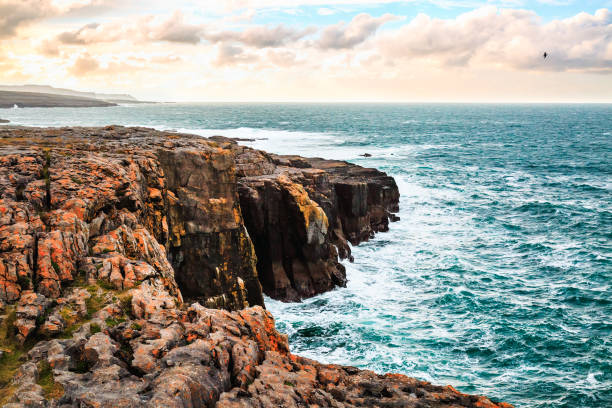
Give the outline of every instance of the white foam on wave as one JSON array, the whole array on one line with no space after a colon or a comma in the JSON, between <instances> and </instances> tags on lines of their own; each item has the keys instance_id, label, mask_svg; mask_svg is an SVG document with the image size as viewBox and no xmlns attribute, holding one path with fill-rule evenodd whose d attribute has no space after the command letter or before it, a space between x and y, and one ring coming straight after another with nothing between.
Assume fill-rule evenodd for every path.
<instances>
[{"instance_id":1,"label":"white foam on wave","mask_svg":"<svg viewBox=\"0 0 612 408\"><path fill-rule=\"evenodd\" d=\"M251 139L255 141L241 141L240 144L278 154L296 154L306 156L311 156L338 159L336 152L337 145L344 141L338 136L330 133L316 132L305 132L281 130L240 127L241 128L223 129L206 129L180 128L175 130L184 133L189 133L199 135L204 137L219 136L223 136L232 138Z\"/></svg>"}]
</instances>

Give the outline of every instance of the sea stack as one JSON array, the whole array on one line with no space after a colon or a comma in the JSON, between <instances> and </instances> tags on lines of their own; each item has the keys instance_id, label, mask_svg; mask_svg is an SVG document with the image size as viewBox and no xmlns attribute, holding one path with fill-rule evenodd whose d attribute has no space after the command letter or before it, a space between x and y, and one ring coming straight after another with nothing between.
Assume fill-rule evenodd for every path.
<instances>
[{"instance_id":1,"label":"sea stack","mask_svg":"<svg viewBox=\"0 0 612 408\"><path fill-rule=\"evenodd\" d=\"M347 241L356 244L387 228L392 213L397 211L399 194L392 178L380 172L341 162L272 155L224 140L209 140L196 136L125 127L40 129L5 127L0 132L0 358L2 362L0 403L8 407L49 407L287 407L310 406L333 407L374 406L421 407L511 407L482 397L463 394L448 386L436 386L400 374L381 375L352 367L323 364L291 354L287 336L276 331L273 316L264 309L263 289L283 300L296 300L343 284L347 280L337 256L350 257Z\"/></svg>"}]
</instances>

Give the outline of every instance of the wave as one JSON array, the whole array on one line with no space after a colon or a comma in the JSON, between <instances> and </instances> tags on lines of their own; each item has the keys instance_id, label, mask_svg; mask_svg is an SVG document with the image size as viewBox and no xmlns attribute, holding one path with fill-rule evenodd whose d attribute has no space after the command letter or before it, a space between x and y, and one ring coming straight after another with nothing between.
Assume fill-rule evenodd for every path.
<instances>
[{"instance_id":1,"label":"wave","mask_svg":"<svg viewBox=\"0 0 612 408\"><path fill-rule=\"evenodd\" d=\"M515 208L515 211L522 212L526 212L531 213L535 215L549 214L553 214L558 211L559 207L549 202L533 201L535 202L530 202L519 206Z\"/></svg>"}]
</instances>

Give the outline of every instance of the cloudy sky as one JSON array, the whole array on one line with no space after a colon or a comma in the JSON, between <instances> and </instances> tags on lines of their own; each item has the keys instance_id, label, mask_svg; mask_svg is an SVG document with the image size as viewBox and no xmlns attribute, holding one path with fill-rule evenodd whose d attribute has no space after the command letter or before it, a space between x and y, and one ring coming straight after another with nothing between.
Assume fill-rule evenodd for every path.
<instances>
[{"instance_id":1,"label":"cloudy sky","mask_svg":"<svg viewBox=\"0 0 612 408\"><path fill-rule=\"evenodd\" d=\"M0 0L0 84L42 84L103 92L127 92L144 99L187 101L583 101L612 102L612 0L200 0ZM551 57L541 58L545 50Z\"/></svg>"}]
</instances>

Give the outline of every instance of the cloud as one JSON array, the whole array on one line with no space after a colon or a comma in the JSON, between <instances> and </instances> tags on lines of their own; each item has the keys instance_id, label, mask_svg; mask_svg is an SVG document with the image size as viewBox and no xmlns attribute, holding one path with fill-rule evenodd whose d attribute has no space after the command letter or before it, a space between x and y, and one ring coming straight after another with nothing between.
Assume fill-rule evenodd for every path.
<instances>
[{"instance_id":1,"label":"cloud","mask_svg":"<svg viewBox=\"0 0 612 408\"><path fill-rule=\"evenodd\" d=\"M308 28L300 30L289 28L282 25L275 26L277 27L257 26L248 28L243 31L224 31L216 33L206 33L202 36L207 40L213 43L219 43L238 42L256 48L279 47L299 40L313 33L316 29L312 28Z\"/></svg>"},{"instance_id":2,"label":"cloud","mask_svg":"<svg viewBox=\"0 0 612 408\"><path fill-rule=\"evenodd\" d=\"M170 18L156 25L149 26L144 28L144 31L148 32L148 38L153 41L164 41L171 42L195 44L200 41L200 35L203 29L203 25L197 25L185 23L183 14L179 11L175 11Z\"/></svg>"},{"instance_id":3,"label":"cloud","mask_svg":"<svg viewBox=\"0 0 612 408\"><path fill-rule=\"evenodd\" d=\"M101 43L107 43L125 40L133 42L166 42L196 44L200 41L200 36L204 28L203 25L190 24L184 21L184 16L180 11L176 11L165 19L148 16L138 18L136 22L113 22L104 24L92 23L83 26L76 30L63 32L57 36L57 41L62 44L71 45L83 45Z\"/></svg>"},{"instance_id":4,"label":"cloud","mask_svg":"<svg viewBox=\"0 0 612 408\"><path fill-rule=\"evenodd\" d=\"M604 8L593 14L581 13L573 17L543 24L535 12L523 10L499 9L495 7L485 7L461 15L454 19L437 19L421 14L399 29L379 35L375 45L388 60L415 59L426 59L444 66L461 66L474 65L525 70L573 70L577 69L612 70L612 59L606 53L612 42L612 13ZM541 57L545 50L551 55L546 61Z\"/></svg>"},{"instance_id":5,"label":"cloud","mask_svg":"<svg viewBox=\"0 0 612 408\"><path fill-rule=\"evenodd\" d=\"M29 24L42 19L58 16L93 7L99 7L112 0L0 0L0 38L10 37L16 35L18 29Z\"/></svg>"},{"instance_id":6,"label":"cloud","mask_svg":"<svg viewBox=\"0 0 612 408\"><path fill-rule=\"evenodd\" d=\"M318 47L325 49L339 49L352 48L360 44L376 32L380 26L390 21L399 19L398 17L390 14L386 14L377 18L373 17L366 13L362 13L354 17L352 21L347 24L343 22L330 26L324 29L317 43Z\"/></svg>"},{"instance_id":7,"label":"cloud","mask_svg":"<svg viewBox=\"0 0 612 408\"><path fill-rule=\"evenodd\" d=\"M317 10L317 14L324 16L328 16L332 15L336 13L336 11L330 8L322 7L324 8L320 8Z\"/></svg>"},{"instance_id":8,"label":"cloud","mask_svg":"<svg viewBox=\"0 0 612 408\"><path fill-rule=\"evenodd\" d=\"M175 11L171 16L165 19L151 16L141 17L135 22L114 22L103 24L91 23L74 30L60 33L56 38L59 43L67 45L83 45L114 42L123 40L133 42L169 42L174 43L197 44L202 40L206 40L214 44L221 43L225 44L238 43L248 46L257 48L280 47L297 41L315 32L315 28L295 29L289 28L283 25L273 26L251 26L242 31L216 30L210 25L185 23L184 15L179 11Z\"/></svg>"},{"instance_id":9,"label":"cloud","mask_svg":"<svg viewBox=\"0 0 612 408\"><path fill-rule=\"evenodd\" d=\"M42 1L34 0L0 0L0 38L9 37L15 35L18 28L49 15L55 12L51 0Z\"/></svg>"},{"instance_id":10,"label":"cloud","mask_svg":"<svg viewBox=\"0 0 612 408\"><path fill-rule=\"evenodd\" d=\"M196 2L167 3L156 0L47 1L37 0L43 7L35 8L32 0L0 0L0 7L11 6L0 10L0 32L18 35L1 43L0 76L6 81L52 82L58 85L72 81L95 87L131 87L137 92L166 93L185 98L189 95L210 96L210 89L217 89L222 98L257 99L274 88L276 97L320 99L332 95L342 98L395 97L404 100L427 94L431 99L475 94L503 98L507 95L537 95L536 85L547 81L551 95L561 95L562 89L584 98L601 95L608 101L612 91L611 75L591 75L612 73L612 13L604 9L554 21L544 20L535 12L508 8L513 4L508 0L505 7L484 7L450 18L436 18L422 14L410 19L389 24L399 16L361 14L343 23L332 15L322 19L316 16L320 8L346 11L340 0L300 11L320 21L334 20L332 24L316 28L291 25L287 22L297 20L282 13L300 2L291 0L241 1L245 9L232 13L218 13L198 8ZM472 4L501 4L500 1L460 0ZM279 8L261 11L250 6L259 6L276 3ZM92 12L107 7L113 11L102 15ZM73 11L85 4L90 4L84 13ZM257 25L259 20L275 22L267 25ZM202 86L198 94L193 89L196 82ZM220 9L218 2L210 2L212 8ZM550 56L545 60L541 57L545 50Z\"/></svg>"},{"instance_id":11,"label":"cloud","mask_svg":"<svg viewBox=\"0 0 612 408\"><path fill-rule=\"evenodd\" d=\"M84 55L79 57L71 67L70 66L69 72L74 75L79 76L83 76L97 70L100 66L97 60L93 58L88 55Z\"/></svg>"},{"instance_id":12,"label":"cloud","mask_svg":"<svg viewBox=\"0 0 612 408\"><path fill-rule=\"evenodd\" d=\"M89 43L91 40L87 37L91 38L89 34L95 31L100 25L96 23L91 23L86 25L75 31L68 32L64 32L58 35L57 39L64 44L80 44L80 45Z\"/></svg>"},{"instance_id":13,"label":"cloud","mask_svg":"<svg viewBox=\"0 0 612 408\"><path fill-rule=\"evenodd\" d=\"M217 48L217 57L214 62L217 66L237 65L242 64L251 63L257 61L258 57L256 55L247 53L243 48L235 45L224 43L220 43Z\"/></svg>"}]
</instances>

